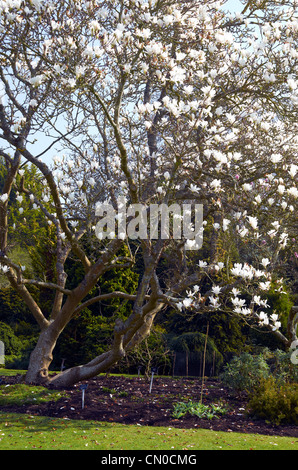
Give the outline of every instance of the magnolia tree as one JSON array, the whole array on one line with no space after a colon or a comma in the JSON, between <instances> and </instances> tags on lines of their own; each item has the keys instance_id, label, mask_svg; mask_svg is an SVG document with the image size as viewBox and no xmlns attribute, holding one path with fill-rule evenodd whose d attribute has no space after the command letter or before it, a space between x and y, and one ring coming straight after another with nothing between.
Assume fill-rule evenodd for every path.
<instances>
[{"instance_id":1,"label":"magnolia tree","mask_svg":"<svg viewBox=\"0 0 298 470\"><path fill-rule=\"evenodd\" d=\"M0 203L0 254L3 273L29 308L40 327L40 336L30 359L26 381L66 386L105 371L148 335L157 313L169 305L181 311L213 312L218 309L250 318L272 330L289 346L296 340L297 310L292 310L285 335L280 332L280 322L275 313L268 315L267 292L271 286L283 290L281 261L294 254L297 154L297 106L298 98L297 65L297 4L294 0L244 1L242 13L229 14L223 1L95 0L1 0L0 5L0 75L1 85L0 122L0 154L7 171ZM116 320L111 348L85 365L79 365L52 377L48 375L54 348L60 334L71 319L88 305L116 297L131 300L131 315L125 320ZM56 271L52 280L29 277L27 269L12 262L7 242L11 228L8 224L9 203L13 186L17 189L20 217L24 217L22 203L26 198L56 230ZM135 295L120 291L100 294L101 277L111 269L133 269L137 256L142 258L143 269ZM43 312L29 291L31 285L53 289L55 294L51 312ZM44 178L43 197L39 198L26 180L22 167L26 162L36 166ZM84 267L84 277L74 289L68 289L65 263L70 255ZM228 257L231 240L238 247L240 262L234 265ZM208 232L208 258L202 258L201 251L203 229ZM88 295L95 286L99 287L98 295ZM219 242L227 247L221 256ZM92 249L85 251L87 238ZM156 224L160 212L162 225Z\"/></svg>"}]
</instances>

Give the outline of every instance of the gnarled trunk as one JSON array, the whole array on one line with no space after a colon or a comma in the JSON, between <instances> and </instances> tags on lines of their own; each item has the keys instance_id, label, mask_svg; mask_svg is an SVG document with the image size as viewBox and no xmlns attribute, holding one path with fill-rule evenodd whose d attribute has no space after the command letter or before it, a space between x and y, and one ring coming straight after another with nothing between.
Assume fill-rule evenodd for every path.
<instances>
[{"instance_id":1,"label":"gnarled trunk","mask_svg":"<svg viewBox=\"0 0 298 470\"><path fill-rule=\"evenodd\" d=\"M46 328L42 331L40 335L37 343L34 349L31 354L28 368L25 379L26 383L35 384L45 384L45 385L49 383L49 367L53 359L53 350L56 344L57 339L59 336L60 332L55 328L53 323Z\"/></svg>"},{"instance_id":2,"label":"gnarled trunk","mask_svg":"<svg viewBox=\"0 0 298 470\"><path fill-rule=\"evenodd\" d=\"M98 356L86 364L73 367L49 378L49 367L53 358L52 353L62 329L58 329L54 322L50 324L48 328L41 333L36 346L30 357L30 361L27 374L25 379L27 383L50 385L56 388L62 388L71 386L80 381L88 379L108 370L118 362L125 356L126 351L136 346L149 335L155 317L164 305L161 303L153 309L149 311L141 318L132 314L125 323L120 320L116 320L114 332L114 340L110 350Z\"/></svg>"}]
</instances>

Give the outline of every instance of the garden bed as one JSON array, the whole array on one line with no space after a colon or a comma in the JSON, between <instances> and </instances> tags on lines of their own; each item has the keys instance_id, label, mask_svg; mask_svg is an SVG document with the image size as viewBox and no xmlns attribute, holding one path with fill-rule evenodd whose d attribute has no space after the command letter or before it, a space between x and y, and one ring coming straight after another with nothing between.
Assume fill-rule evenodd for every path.
<instances>
[{"instance_id":1,"label":"garden bed","mask_svg":"<svg viewBox=\"0 0 298 470\"><path fill-rule=\"evenodd\" d=\"M220 381L213 379L208 379L204 385L203 394L203 404L208 405L222 403L228 410L226 414L211 419L201 418L188 414L179 419L175 419L172 415L174 406L178 402L200 402L201 392L201 379L174 378L154 376L151 394L149 391L150 381L142 377L133 377L101 375L63 391L63 397L55 402L51 401L39 404L25 404L18 406L2 406L0 411L6 411L68 419L77 419L116 422L126 424L137 424L143 426L164 426L184 428L199 428L230 432L254 433L281 436L290 436L298 438L298 428L294 425L284 425L276 426L261 420L254 420L246 413L248 398L244 393L236 394L225 387ZM19 381L20 377L12 376L3 378L5 385L13 384ZM82 409L82 392L80 387L83 383L88 385L84 397L84 409Z\"/></svg>"}]
</instances>

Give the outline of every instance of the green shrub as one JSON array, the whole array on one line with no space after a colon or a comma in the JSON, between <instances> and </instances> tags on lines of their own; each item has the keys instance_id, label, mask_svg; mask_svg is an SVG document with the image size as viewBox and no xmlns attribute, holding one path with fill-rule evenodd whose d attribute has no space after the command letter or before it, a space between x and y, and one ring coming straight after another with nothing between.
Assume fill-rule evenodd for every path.
<instances>
[{"instance_id":1,"label":"green shrub","mask_svg":"<svg viewBox=\"0 0 298 470\"><path fill-rule=\"evenodd\" d=\"M261 379L260 383L250 395L248 406L250 415L259 418L263 419L277 425L284 424L298 424L298 384L290 383L281 384L275 377L270 376L268 379Z\"/></svg>"},{"instance_id":2,"label":"green shrub","mask_svg":"<svg viewBox=\"0 0 298 470\"><path fill-rule=\"evenodd\" d=\"M200 418L204 418L211 419L219 416L217 415L222 415L226 414L227 410L222 404L217 404L205 405L201 403L189 400L187 403L183 402L179 402L174 405L174 409L172 413L173 418L179 419L188 414L199 417Z\"/></svg>"},{"instance_id":3,"label":"green shrub","mask_svg":"<svg viewBox=\"0 0 298 470\"><path fill-rule=\"evenodd\" d=\"M21 351L22 347L22 343L21 342L16 336L14 333L13 329L8 325L3 322L0 322L0 340L4 342L5 348L5 354L8 355L13 355L17 354Z\"/></svg>"},{"instance_id":4,"label":"green shrub","mask_svg":"<svg viewBox=\"0 0 298 470\"><path fill-rule=\"evenodd\" d=\"M269 367L262 355L253 356L248 353L242 353L239 357L235 356L224 368L223 372L220 376L221 381L227 386L238 391L245 391L250 392L257 386L261 379L269 377Z\"/></svg>"},{"instance_id":5,"label":"green shrub","mask_svg":"<svg viewBox=\"0 0 298 470\"><path fill-rule=\"evenodd\" d=\"M291 361L291 355L293 351L286 352L279 350L277 350L272 353L271 364L271 372L274 377L282 382L298 383L298 369L297 365L293 364Z\"/></svg>"}]
</instances>

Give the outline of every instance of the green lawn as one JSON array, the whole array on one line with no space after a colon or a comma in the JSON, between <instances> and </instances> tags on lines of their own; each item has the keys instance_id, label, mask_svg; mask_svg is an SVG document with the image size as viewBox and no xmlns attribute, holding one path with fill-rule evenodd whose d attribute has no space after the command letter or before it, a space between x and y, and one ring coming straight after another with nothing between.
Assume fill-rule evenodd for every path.
<instances>
[{"instance_id":1,"label":"green lawn","mask_svg":"<svg viewBox=\"0 0 298 470\"><path fill-rule=\"evenodd\" d=\"M163 427L129 426L119 424L102 422L58 419L0 412L0 450L111 450L193 450L298 450L298 440L294 438L244 434L231 432L227 433L200 429L180 429Z\"/></svg>"}]
</instances>

